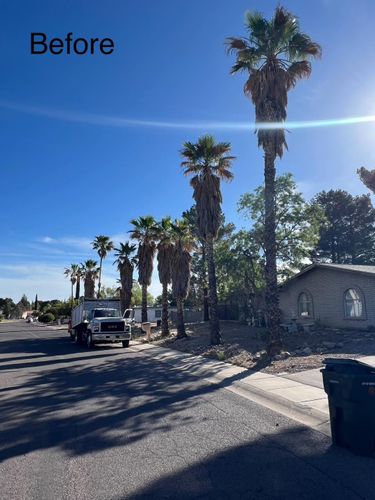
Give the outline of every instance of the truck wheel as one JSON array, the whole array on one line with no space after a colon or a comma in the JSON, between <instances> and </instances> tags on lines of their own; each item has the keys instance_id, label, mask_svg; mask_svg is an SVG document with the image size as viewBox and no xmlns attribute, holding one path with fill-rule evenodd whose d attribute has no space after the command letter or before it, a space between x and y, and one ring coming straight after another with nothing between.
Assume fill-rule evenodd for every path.
<instances>
[{"instance_id":1,"label":"truck wheel","mask_svg":"<svg viewBox=\"0 0 375 500\"><path fill-rule=\"evenodd\" d=\"M129 347L129 340L124 340L126 341L122 341L122 346L125 348Z\"/></svg>"},{"instance_id":2,"label":"truck wheel","mask_svg":"<svg viewBox=\"0 0 375 500\"><path fill-rule=\"evenodd\" d=\"M81 335L77 329L74 329L74 341L76 344L80 344L82 340L81 337Z\"/></svg>"},{"instance_id":3,"label":"truck wheel","mask_svg":"<svg viewBox=\"0 0 375 500\"><path fill-rule=\"evenodd\" d=\"M86 338L86 342L87 348L91 349L95 346L94 345L92 338L92 334L89 332L88 331Z\"/></svg>"}]
</instances>

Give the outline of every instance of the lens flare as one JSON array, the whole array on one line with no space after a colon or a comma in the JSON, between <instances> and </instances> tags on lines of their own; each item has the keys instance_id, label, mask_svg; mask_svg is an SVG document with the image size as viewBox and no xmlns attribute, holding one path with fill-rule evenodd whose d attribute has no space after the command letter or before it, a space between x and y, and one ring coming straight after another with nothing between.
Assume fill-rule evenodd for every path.
<instances>
[{"instance_id":1,"label":"lens flare","mask_svg":"<svg viewBox=\"0 0 375 500\"><path fill-rule=\"evenodd\" d=\"M58 109L25 105L4 101L0 101L0 108L33 115L70 122L75 122L97 126L126 128L133 127L177 129L210 131L216 130L241 131L259 130L262 129L269 130L282 129L288 130L309 128L332 127L375 122L375 115L371 115L341 118L298 121L272 122L257 123L251 122L205 121L196 121L192 122L180 121L172 121L145 119L137 119L118 116L103 115Z\"/></svg>"}]
</instances>

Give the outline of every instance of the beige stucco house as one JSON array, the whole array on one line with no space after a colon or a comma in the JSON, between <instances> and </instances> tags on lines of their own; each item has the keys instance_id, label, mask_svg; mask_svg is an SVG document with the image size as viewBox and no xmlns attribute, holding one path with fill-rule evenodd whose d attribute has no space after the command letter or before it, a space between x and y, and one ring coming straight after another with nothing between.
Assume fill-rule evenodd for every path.
<instances>
[{"instance_id":1,"label":"beige stucco house","mask_svg":"<svg viewBox=\"0 0 375 500\"><path fill-rule=\"evenodd\" d=\"M375 326L375 266L336 264L321 264L316 263L307 267L280 287L280 307L282 314L282 322L289 322L294 319L297 323L306 323L319 322L323 325L341 328L365 329L371 326Z\"/></svg>"}]
</instances>

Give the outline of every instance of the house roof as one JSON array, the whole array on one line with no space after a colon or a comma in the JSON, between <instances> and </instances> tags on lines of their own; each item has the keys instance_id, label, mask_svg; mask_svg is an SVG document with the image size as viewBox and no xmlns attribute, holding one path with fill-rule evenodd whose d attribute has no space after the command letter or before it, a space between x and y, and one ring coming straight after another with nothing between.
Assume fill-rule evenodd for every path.
<instances>
[{"instance_id":1,"label":"house roof","mask_svg":"<svg viewBox=\"0 0 375 500\"><path fill-rule=\"evenodd\" d=\"M317 268L322 269L334 270L338 270L343 272L358 273L368 275L375 276L375 265L366 265L344 264L318 263L314 263L304 268L304 269L281 285L281 287L288 285L292 281L299 278L304 274L313 270Z\"/></svg>"}]
</instances>

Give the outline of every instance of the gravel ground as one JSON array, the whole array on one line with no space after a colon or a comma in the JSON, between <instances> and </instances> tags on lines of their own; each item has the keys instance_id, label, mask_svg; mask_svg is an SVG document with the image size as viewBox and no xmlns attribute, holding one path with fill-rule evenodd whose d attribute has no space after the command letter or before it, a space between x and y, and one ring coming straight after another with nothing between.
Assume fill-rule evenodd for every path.
<instances>
[{"instance_id":1,"label":"gravel ground","mask_svg":"<svg viewBox=\"0 0 375 500\"><path fill-rule=\"evenodd\" d=\"M271 360L267 358L265 350L266 331L262 328L250 327L234 321L221 321L223 344L216 346L210 346L209 337L209 325L205 323L186 324L188 339L176 340L176 330L172 329L169 337L161 338L159 331L155 329L152 340L156 345L168 347L193 354L216 359L244 367L251 368L274 374L287 373L293 373L323 366L322 361L327 357L345 357L356 358L368 355L375 355L375 332L321 328L317 328L309 332L284 333L282 337L283 343L283 352Z\"/></svg>"}]
</instances>

